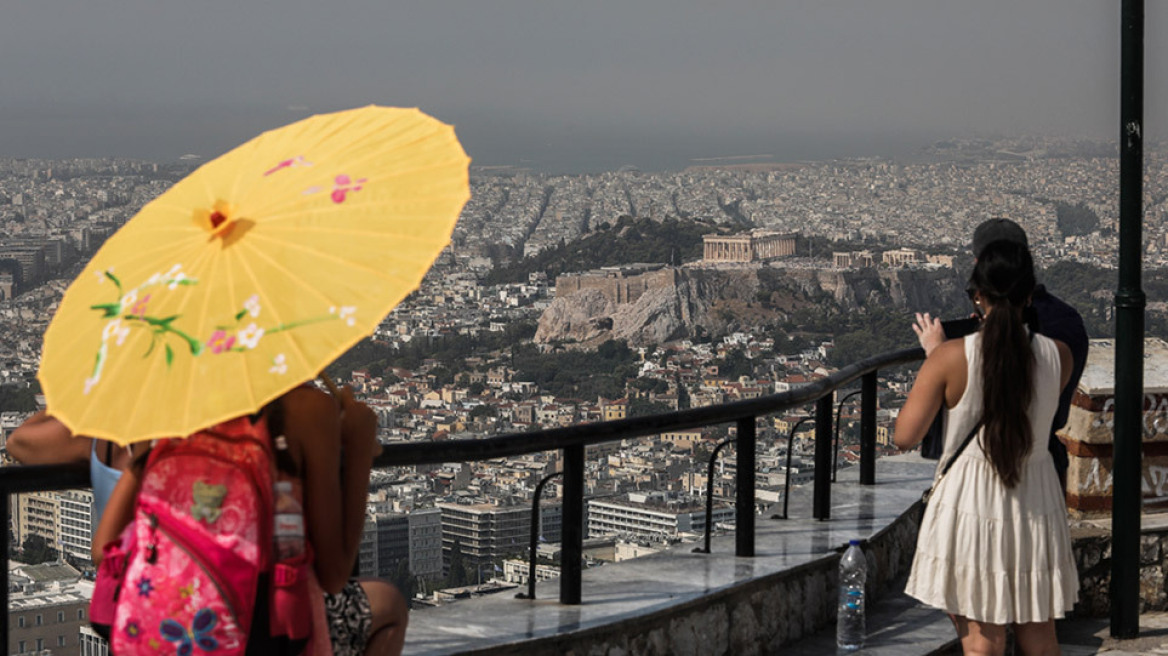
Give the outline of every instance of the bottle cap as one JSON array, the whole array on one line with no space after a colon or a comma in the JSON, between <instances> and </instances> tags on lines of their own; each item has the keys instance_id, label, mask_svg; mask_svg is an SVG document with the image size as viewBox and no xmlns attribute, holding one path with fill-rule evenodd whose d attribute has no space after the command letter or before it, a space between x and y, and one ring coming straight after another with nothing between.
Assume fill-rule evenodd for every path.
<instances>
[{"instance_id":1,"label":"bottle cap","mask_svg":"<svg viewBox=\"0 0 1168 656\"><path fill-rule=\"evenodd\" d=\"M860 546L861 542L861 540L857 539L853 539L849 541L849 545L852 546Z\"/></svg>"}]
</instances>

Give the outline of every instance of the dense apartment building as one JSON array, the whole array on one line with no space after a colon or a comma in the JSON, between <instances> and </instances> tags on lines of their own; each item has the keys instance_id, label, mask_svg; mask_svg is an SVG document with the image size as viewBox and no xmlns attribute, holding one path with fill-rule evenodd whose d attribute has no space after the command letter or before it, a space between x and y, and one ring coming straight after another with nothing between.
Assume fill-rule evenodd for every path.
<instances>
[{"instance_id":1,"label":"dense apartment building","mask_svg":"<svg viewBox=\"0 0 1168 656\"><path fill-rule=\"evenodd\" d=\"M404 562L413 575L431 580L439 579L443 574L442 529L442 512L436 508L417 509L409 514L385 512L367 514L358 555L358 565L361 576L389 578L395 577Z\"/></svg>"},{"instance_id":2,"label":"dense apartment building","mask_svg":"<svg viewBox=\"0 0 1168 656\"><path fill-rule=\"evenodd\" d=\"M376 526L377 575L384 578L393 577L403 562L408 565L410 556L409 521L408 515L396 513L380 513L374 516L372 523Z\"/></svg>"},{"instance_id":3,"label":"dense apartment building","mask_svg":"<svg viewBox=\"0 0 1168 656\"><path fill-rule=\"evenodd\" d=\"M59 520L59 541L57 545L65 555L86 566L91 564L92 533L97 528L92 524L93 502L93 492L88 490L68 490L57 492Z\"/></svg>"},{"instance_id":4,"label":"dense apartment building","mask_svg":"<svg viewBox=\"0 0 1168 656\"><path fill-rule=\"evenodd\" d=\"M47 544L62 551L76 562L87 564L91 561L92 518L93 496L91 490L67 490L29 493L13 496L13 527L15 544L20 545L31 535L38 535L44 538Z\"/></svg>"},{"instance_id":5,"label":"dense apartment building","mask_svg":"<svg viewBox=\"0 0 1168 656\"><path fill-rule=\"evenodd\" d=\"M436 506L441 509L443 555L447 564L456 539L459 543L465 564L476 566L502 560L506 557L526 552L530 541L531 523L531 507L526 505L501 506L490 504L465 505L454 503L440 503ZM540 534L545 541L556 542L560 540L562 520L560 505L541 505L541 521Z\"/></svg>"},{"instance_id":6,"label":"dense apartment building","mask_svg":"<svg viewBox=\"0 0 1168 656\"><path fill-rule=\"evenodd\" d=\"M93 584L81 580L80 572L64 563L47 563L39 565L17 565L10 573L10 585L8 615L9 629L8 654L76 654L80 652L81 628L88 625L88 608Z\"/></svg>"},{"instance_id":7,"label":"dense apartment building","mask_svg":"<svg viewBox=\"0 0 1168 656\"><path fill-rule=\"evenodd\" d=\"M443 574L442 511L436 507L412 511L408 516L408 554L411 574L421 578L432 579L440 578Z\"/></svg>"},{"instance_id":8,"label":"dense apartment building","mask_svg":"<svg viewBox=\"0 0 1168 656\"><path fill-rule=\"evenodd\" d=\"M631 492L623 499L592 499L587 502L588 537L593 538L612 534L647 537L676 536L683 533L701 533L705 531L705 502L701 498L684 494L656 492ZM712 514L713 522L733 522L735 517L734 507L716 504Z\"/></svg>"}]
</instances>

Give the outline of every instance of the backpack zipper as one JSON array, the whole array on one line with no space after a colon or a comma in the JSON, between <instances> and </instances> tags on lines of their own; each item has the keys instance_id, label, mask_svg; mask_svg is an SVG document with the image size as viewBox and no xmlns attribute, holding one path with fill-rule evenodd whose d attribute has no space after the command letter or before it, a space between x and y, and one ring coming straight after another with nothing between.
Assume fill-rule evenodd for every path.
<instances>
[{"instance_id":1,"label":"backpack zipper","mask_svg":"<svg viewBox=\"0 0 1168 656\"><path fill-rule=\"evenodd\" d=\"M240 619L237 611L240 605L238 599L224 587L218 575L207 566L202 558L183 537L162 522L159 515L151 510L146 512L149 519L151 530L155 532L160 532L178 547L190 560L196 564L213 583L220 596L224 599L230 613L237 621ZM151 557L155 556L156 544L147 545L147 550ZM151 541L157 543L156 537Z\"/></svg>"}]
</instances>

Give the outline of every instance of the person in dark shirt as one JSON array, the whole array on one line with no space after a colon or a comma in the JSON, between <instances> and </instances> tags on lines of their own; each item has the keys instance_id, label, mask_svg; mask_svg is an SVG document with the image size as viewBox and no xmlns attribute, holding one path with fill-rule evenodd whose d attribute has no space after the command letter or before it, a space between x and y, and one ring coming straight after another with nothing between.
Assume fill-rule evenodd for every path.
<instances>
[{"instance_id":1,"label":"person in dark shirt","mask_svg":"<svg viewBox=\"0 0 1168 656\"><path fill-rule=\"evenodd\" d=\"M1061 482L1065 485L1068 460L1066 448L1056 433L1066 422L1072 397L1085 367L1088 350L1088 336L1081 316L1078 311L1060 299L1049 293L1043 285L1038 285L1032 295L1031 304L1040 334L1064 343L1071 349L1073 361L1072 375L1067 385L1063 388L1049 434L1048 447ZM959 337L976 328L976 322L949 322L949 331L940 320L933 318L927 313L918 313L913 328L926 354L946 339ZM989 243L1000 240L1013 242L1028 247L1026 232L1016 223L1008 219L994 218L979 224L973 233L972 248L975 260ZM922 446L922 453L928 457L939 458L941 429L941 414L939 413Z\"/></svg>"}]
</instances>

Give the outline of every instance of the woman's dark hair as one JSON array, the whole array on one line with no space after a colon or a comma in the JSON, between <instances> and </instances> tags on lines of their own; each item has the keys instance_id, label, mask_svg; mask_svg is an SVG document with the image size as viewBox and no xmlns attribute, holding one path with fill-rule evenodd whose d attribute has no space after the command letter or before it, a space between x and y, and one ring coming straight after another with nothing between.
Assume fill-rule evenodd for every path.
<instances>
[{"instance_id":1,"label":"woman's dark hair","mask_svg":"<svg viewBox=\"0 0 1168 656\"><path fill-rule=\"evenodd\" d=\"M979 293L987 314L982 324L981 363L983 402L983 447L991 463L1006 486L1011 489L1019 482L1023 462L1032 447L1033 439L1028 412L1032 400L1035 359L1023 312L1036 285L1032 259L1026 246L1008 241L994 241L979 254L969 285Z\"/></svg>"}]
</instances>

